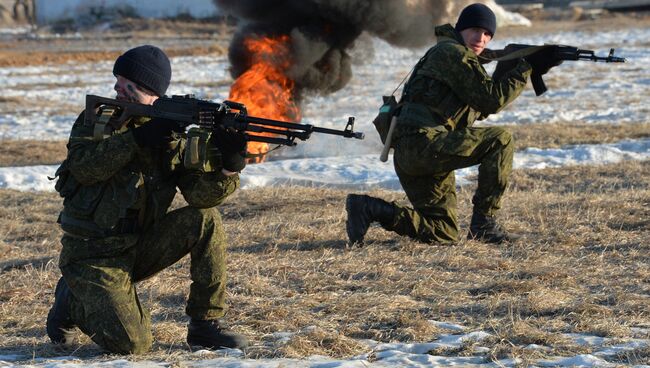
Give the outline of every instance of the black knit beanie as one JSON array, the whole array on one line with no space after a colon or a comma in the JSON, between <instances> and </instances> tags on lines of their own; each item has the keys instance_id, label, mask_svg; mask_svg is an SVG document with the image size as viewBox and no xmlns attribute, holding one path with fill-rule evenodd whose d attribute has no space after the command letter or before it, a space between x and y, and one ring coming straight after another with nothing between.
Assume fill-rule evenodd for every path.
<instances>
[{"instance_id":1,"label":"black knit beanie","mask_svg":"<svg viewBox=\"0 0 650 368\"><path fill-rule=\"evenodd\" d=\"M160 96L164 95L171 81L171 67L170 62L167 56L160 48L149 45L143 45L129 50L119 57L114 64L113 75L119 75L130 80Z\"/></svg>"},{"instance_id":2,"label":"black knit beanie","mask_svg":"<svg viewBox=\"0 0 650 368\"><path fill-rule=\"evenodd\" d=\"M464 8L459 17L455 29L459 32L467 28L478 27L482 28L490 32L493 37L497 27L496 16L490 8L483 4L479 3L475 3Z\"/></svg>"}]
</instances>

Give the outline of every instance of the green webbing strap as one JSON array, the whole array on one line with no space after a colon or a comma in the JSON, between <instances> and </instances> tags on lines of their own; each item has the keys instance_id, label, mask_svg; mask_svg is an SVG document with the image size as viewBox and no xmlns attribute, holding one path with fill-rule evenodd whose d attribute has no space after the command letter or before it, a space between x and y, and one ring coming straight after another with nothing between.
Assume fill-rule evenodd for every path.
<instances>
[{"instance_id":1,"label":"green webbing strap","mask_svg":"<svg viewBox=\"0 0 650 368\"><path fill-rule=\"evenodd\" d=\"M89 232L92 234L97 234L97 236L107 236L109 235L106 230L101 228L95 223L93 221L77 219L69 216L62 212L61 212L58 220L60 224L65 225L69 225Z\"/></svg>"},{"instance_id":2,"label":"green webbing strap","mask_svg":"<svg viewBox=\"0 0 650 368\"><path fill-rule=\"evenodd\" d=\"M58 221L63 226L68 225L79 229L83 231L87 231L91 235L99 237L106 237L127 234L131 234L137 232L139 224L137 217L132 217L120 218L114 229L104 229L98 226L94 221L78 219L67 215L61 211ZM71 235L74 235L69 232L65 232Z\"/></svg>"},{"instance_id":3,"label":"green webbing strap","mask_svg":"<svg viewBox=\"0 0 650 368\"><path fill-rule=\"evenodd\" d=\"M394 96L397 91L401 86L401 85L405 83L407 79L416 69L423 61L426 57L432 50L435 46L429 49L419 60L407 74L398 85L391 94L391 96ZM439 36L436 46L441 43L446 42L458 42L452 38L447 37L443 36ZM425 73L420 73L420 69L415 73L418 74L423 74Z\"/></svg>"},{"instance_id":4,"label":"green webbing strap","mask_svg":"<svg viewBox=\"0 0 650 368\"><path fill-rule=\"evenodd\" d=\"M100 115L94 127L93 136L94 141L100 141L106 138L110 135L112 131L112 127L110 124L110 120L115 111L115 109L111 107L106 107L101 110Z\"/></svg>"},{"instance_id":5,"label":"green webbing strap","mask_svg":"<svg viewBox=\"0 0 650 368\"><path fill-rule=\"evenodd\" d=\"M416 65L414 69L419 66L424 59L429 53L431 51L437 46L443 43L458 43L458 41L453 38L444 36L439 36L438 41L435 46L430 49L420 60ZM422 68L418 68L415 72L416 75L422 75L426 77L433 78L434 78L434 74L426 70L420 69Z\"/></svg>"}]
</instances>

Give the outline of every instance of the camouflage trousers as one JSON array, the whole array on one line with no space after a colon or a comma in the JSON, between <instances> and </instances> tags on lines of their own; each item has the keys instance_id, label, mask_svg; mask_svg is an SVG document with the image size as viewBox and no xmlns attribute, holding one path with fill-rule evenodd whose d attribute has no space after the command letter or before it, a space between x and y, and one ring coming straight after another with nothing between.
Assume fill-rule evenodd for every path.
<instances>
[{"instance_id":1,"label":"camouflage trousers","mask_svg":"<svg viewBox=\"0 0 650 368\"><path fill-rule=\"evenodd\" d=\"M226 258L226 241L219 213L215 208L203 209L185 207L167 213L153 228L137 236L132 235L86 240L65 236L61 239L63 247L60 259L60 266L63 276L72 292L71 315L76 325L96 343L107 350L117 353L141 353L149 350L152 344L151 319L149 313L142 305L136 292L135 283L152 276L176 262L189 253L191 257L190 274L192 282L185 312L192 318L205 319L215 319L223 316L225 310Z\"/></svg>"},{"instance_id":2,"label":"camouflage trousers","mask_svg":"<svg viewBox=\"0 0 650 368\"><path fill-rule=\"evenodd\" d=\"M491 216L499 209L502 196L506 188L513 161L514 146L511 134L502 128L494 127L471 127L448 132L442 127L404 128L395 143L394 165L401 184L413 208L396 205L395 218L390 230L424 242L455 243L459 237L455 175L454 170L479 164L478 186L472 200L475 212Z\"/></svg>"}]
</instances>

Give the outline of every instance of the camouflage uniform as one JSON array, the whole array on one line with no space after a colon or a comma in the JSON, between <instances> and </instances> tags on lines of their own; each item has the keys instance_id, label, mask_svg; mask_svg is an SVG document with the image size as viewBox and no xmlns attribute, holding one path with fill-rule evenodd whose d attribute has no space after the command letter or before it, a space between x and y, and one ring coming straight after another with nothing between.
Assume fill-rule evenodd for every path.
<instances>
[{"instance_id":1,"label":"camouflage uniform","mask_svg":"<svg viewBox=\"0 0 650 368\"><path fill-rule=\"evenodd\" d=\"M393 139L395 170L413 208L396 205L393 224L381 223L388 229L424 242L450 243L458 241L459 229L456 207L457 203L454 170L480 164L477 190L473 198L474 211L491 217L498 210L512 166L513 154L512 135L500 127L472 127L474 122L500 110L514 100L524 89L531 72L531 66L523 60L497 80L488 76L475 53L465 46L461 36L450 24L435 28L439 42L428 51L416 67L411 77L405 86L397 124Z\"/></svg>"},{"instance_id":2,"label":"camouflage uniform","mask_svg":"<svg viewBox=\"0 0 650 368\"><path fill-rule=\"evenodd\" d=\"M215 207L236 190L239 184L239 175L226 176L219 172L204 173L185 169L181 163L186 139L176 135L168 146L159 148L139 148L130 129L123 129L102 140L93 139L93 127L85 125L83 112L75 123L68 144L68 157L60 168L57 189L64 198L64 207L59 220L64 233L59 267L73 295L70 311L74 323L95 342L109 351L121 353L140 353L148 350L152 343L150 315L139 301L134 284L153 275L178 261L186 254L191 254L190 272L192 282L185 313L197 319L215 319L223 316L225 307L225 254L226 240L219 213ZM177 188L178 187L189 206L168 212ZM143 121L131 121L130 127Z\"/></svg>"}]
</instances>

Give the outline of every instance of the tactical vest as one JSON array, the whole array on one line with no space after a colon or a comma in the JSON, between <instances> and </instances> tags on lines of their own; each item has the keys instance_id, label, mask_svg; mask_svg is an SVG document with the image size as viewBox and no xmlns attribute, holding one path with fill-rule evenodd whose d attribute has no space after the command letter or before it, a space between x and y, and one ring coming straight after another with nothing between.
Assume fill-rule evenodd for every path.
<instances>
[{"instance_id":1,"label":"tactical vest","mask_svg":"<svg viewBox=\"0 0 650 368\"><path fill-rule=\"evenodd\" d=\"M142 172L142 167L152 165L156 158L148 158L144 155L128 163L108 179L85 185L81 184L70 171L70 157L66 158L56 172L57 181L54 188L63 198L63 207L58 220L63 231L70 236L81 238L96 238L137 233L143 225L149 191L157 191L154 203L158 202L163 206L169 206L176 192L175 184L158 183L160 175L149 175ZM71 140L75 139L98 142L114 135L124 134L129 129L125 127L116 131L100 121L101 127L95 126L89 127L84 125L84 113L82 113L73 127ZM163 161L172 160L171 156Z\"/></svg>"},{"instance_id":2,"label":"tactical vest","mask_svg":"<svg viewBox=\"0 0 650 368\"><path fill-rule=\"evenodd\" d=\"M429 58L437 57L436 53L440 48L450 44L458 44L458 41L448 37L440 37L439 42L427 51L425 55L416 65L413 74L405 86L402 97L403 106L399 116L399 124L420 127L432 127L443 126L450 131L473 123L481 114L473 110L454 93L450 86L436 78L435 72L426 68L426 64Z\"/></svg>"}]
</instances>

